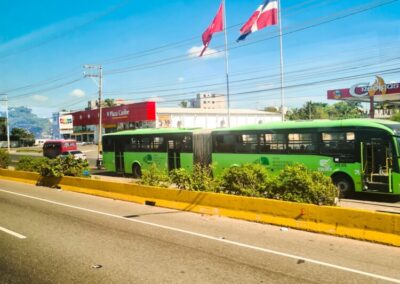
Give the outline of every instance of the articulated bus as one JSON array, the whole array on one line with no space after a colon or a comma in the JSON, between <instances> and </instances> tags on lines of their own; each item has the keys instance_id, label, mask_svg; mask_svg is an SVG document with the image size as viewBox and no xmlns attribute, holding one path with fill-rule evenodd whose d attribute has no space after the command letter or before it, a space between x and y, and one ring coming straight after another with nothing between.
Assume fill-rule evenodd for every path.
<instances>
[{"instance_id":1,"label":"articulated bus","mask_svg":"<svg viewBox=\"0 0 400 284\"><path fill-rule=\"evenodd\" d=\"M110 134L103 135L103 163L106 169L112 171L119 173L131 174L136 178L140 177L142 168L146 168L155 163L161 169L168 169L169 171L176 168L184 168L191 171L194 163L193 152L193 134L194 130L188 129L139 129L135 130L128 130Z\"/></svg>"},{"instance_id":2,"label":"articulated bus","mask_svg":"<svg viewBox=\"0 0 400 284\"><path fill-rule=\"evenodd\" d=\"M191 170L193 163L200 162L204 164L210 163L214 164L214 175L219 175L223 169L247 163L261 163L272 174L277 174L288 164L301 163L313 170L318 170L331 177L334 183L344 195L354 192L367 192L400 195L400 167L399 163L400 123L382 120L360 119L275 122L231 128L216 129L211 131L176 129L150 129L127 131L104 135L104 163L107 169L118 172L131 173L136 177L140 176L140 169L155 162L159 167L170 170L181 167Z\"/></svg>"}]
</instances>

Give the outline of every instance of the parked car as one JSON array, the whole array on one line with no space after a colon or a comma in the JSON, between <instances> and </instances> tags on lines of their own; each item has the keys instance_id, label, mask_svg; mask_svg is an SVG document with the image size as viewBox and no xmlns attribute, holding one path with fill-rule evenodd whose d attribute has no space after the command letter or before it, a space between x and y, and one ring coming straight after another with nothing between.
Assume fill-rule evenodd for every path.
<instances>
[{"instance_id":1,"label":"parked car","mask_svg":"<svg viewBox=\"0 0 400 284\"><path fill-rule=\"evenodd\" d=\"M70 155L71 155L76 159L88 160L87 159L86 154L78 150L73 150L69 151L66 151L61 153L60 156L63 157Z\"/></svg>"}]
</instances>

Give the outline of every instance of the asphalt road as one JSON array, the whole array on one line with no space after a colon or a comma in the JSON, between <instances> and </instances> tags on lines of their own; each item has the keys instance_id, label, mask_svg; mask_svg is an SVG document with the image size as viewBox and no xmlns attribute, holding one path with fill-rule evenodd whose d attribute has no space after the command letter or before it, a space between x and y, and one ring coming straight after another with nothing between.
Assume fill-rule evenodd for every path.
<instances>
[{"instance_id":1,"label":"asphalt road","mask_svg":"<svg viewBox=\"0 0 400 284\"><path fill-rule=\"evenodd\" d=\"M272 283L400 283L400 271L398 261L400 257L400 248L317 234L226 218L196 214L142 205L0 180L0 283L7 283Z\"/></svg>"}]
</instances>

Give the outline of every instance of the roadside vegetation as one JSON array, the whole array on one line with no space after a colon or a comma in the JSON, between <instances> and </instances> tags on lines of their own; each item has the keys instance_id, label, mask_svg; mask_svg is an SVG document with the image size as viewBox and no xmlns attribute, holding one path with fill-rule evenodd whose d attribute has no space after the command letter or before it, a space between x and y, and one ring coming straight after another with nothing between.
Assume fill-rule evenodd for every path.
<instances>
[{"instance_id":1,"label":"roadside vegetation","mask_svg":"<svg viewBox=\"0 0 400 284\"><path fill-rule=\"evenodd\" d=\"M141 180L141 184L166 187L172 184L181 190L203 191L253 197L269 198L273 199L296 202L308 203L320 205L335 205L339 196L339 192L332 182L330 178L317 171L311 171L301 164L288 165L277 175L269 174L266 168L258 164L246 164L239 167L233 167L225 169L221 176L216 178L212 178L212 171L211 167L203 167L199 165L195 166L192 173L190 173L184 169L175 169L168 174L157 169L154 164L149 170L143 170L143 176Z\"/></svg>"},{"instance_id":2,"label":"roadside vegetation","mask_svg":"<svg viewBox=\"0 0 400 284\"><path fill-rule=\"evenodd\" d=\"M6 150L2 149L0 149L0 168L7 169L11 162L11 159L9 154Z\"/></svg>"},{"instance_id":3,"label":"roadside vegetation","mask_svg":"<svg viewBox=\"0 0 400 284\"><path fill-rule=\"evenodd\" d=\"M311 171L301 164L288 165L278 174L271 174L264 166L257 164L245 164L241 166L228 168L218 177L212 177L212 166L205 167L198 164L194 166L193 171L189 172L184 169L176 169L168 173L159 169L154 163L149 169L144 170L140 183L145 185L167 187L173 186L183 190L221 193L244 196L265 198L322 205L335 205L339 194L338 190L332 183L330 178L317 171ZM76 159L72 156L67 156L54 159L42 158L22 157L16 166L16 170L26 171L39 173L43 177L52 177L59 178L65 176L85 177L90 175L88 162L80 159ZM0 168L7 168L10 164L10 156L6 151L0 149Z\"/></svg>"},{"instance_id":4,"label":"roadside vegetation","mask_svg":"<svg viewBox=\"0 0 400 284\"><path fill-rule=\"evenodd\" d=\"M72 156L68 156L64 157L59 157L55 159L42 158L22 157L16 166L16 170L40 173L39 174L43 177L56 177L69 176L82 177L90 175L89 170L89 166L88 162L80 159L76 159Z\"/></svg>"},{"instance_id":5,"label":"roadside vegetation","mask_svg":"<svg viewBox=\"0 0 400 284\"><path fill-rule=\"evenodd\" d=\"M26 153L41 153L43 152L42 148L19 148L15 150L17 151L15 152Z\"/></svg>"}]
</instances>

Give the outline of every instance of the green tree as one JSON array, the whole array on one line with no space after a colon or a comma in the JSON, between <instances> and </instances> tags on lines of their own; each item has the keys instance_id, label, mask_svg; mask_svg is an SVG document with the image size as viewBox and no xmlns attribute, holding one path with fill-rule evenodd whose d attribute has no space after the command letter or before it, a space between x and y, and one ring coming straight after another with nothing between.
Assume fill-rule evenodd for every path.
<instances>
[{"instance_id":1,"label":"green tree","mask_svg":"<svg viewBox=\"0 0 400 284\"><path fill-rule=\"evenodd\" d=\"M342 101L334 104L330 106L328 104L308 101L300 108L295 108L288 112L286 116L289 120L299 120L322 119L334 119L357 118L366 117L359 102L352 102Z\"/></svg>"},{"instance_id":2,"label":"green tree","mask_svg":"<svg viewBox=\"0 0 400 284\"><path fill-rule=\"evenodd\" d=\"M187 108L188 106L188 101L184 100L180 102L179 105L179 106L183 108Z\"/></svg>"},{"instance_id":3,"label":"green tree","mask_svg":"<svg viewBox=\"0 0 400 284\"><path fill-rule=\"evenodd\" d=\"M273 106L269 106L267 107L266 108L265 106L264 111L268 112L272 112L274 113L279 112L279 109L277 107Z\"/></svg>"},{"instance_id":4,"label":"green tree","mask_svg":"<svg viewBox=\"0 0 400 284\"><path fill-rule=\"evenodd\" d=\"M115 100L113 99L108 98L103 101L103 106L107 107L111 107L116 106Z\"/></svg>"},{"instance_id":5,"label":"green tree","mask_svg":"<svg viewBox=\"0 0 400 284\"><path fill-rule=\"evenodd\" d=\"M27 129L21 128L13 128L11 131L11 135L13 138L14 139L18 140L24 146L31 146L33 145L35 141L35 137L33 133L29 132Z\"/></svg>"},{"instance_id":6,"label":"green tree","mask_svg":"<svg viewBox=\"0 0 400 284\"><path fill-rule=\"evenodd\" d=\"M356 118L360 118L365 117L364 113L362 109L361 104L360 102L351 102L343 101L336 103L326 109L329 114L329 117L332 119Z\"/></svg>"},{"instance_id":7,"label":"green tree","mask_svg":"<svg viewBox=\"0 0 400 284\"><path fill-rule=\"evenodd\" d=\"M286 116L290 120L300 120L321 119L326 119L330 117L326 111L327 105L326 103L315 103L311 101L307 101L301 108L296 108L288 112Z\"/></svg>"}]
</instances>

